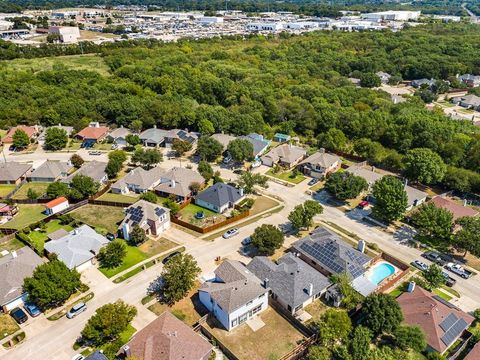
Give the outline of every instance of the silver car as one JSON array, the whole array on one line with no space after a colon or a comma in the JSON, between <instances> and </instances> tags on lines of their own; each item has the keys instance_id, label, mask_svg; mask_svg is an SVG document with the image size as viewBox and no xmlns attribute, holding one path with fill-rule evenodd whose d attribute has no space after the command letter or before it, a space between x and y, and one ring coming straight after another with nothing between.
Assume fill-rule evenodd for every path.
<instances>
[{"instance_id":1,"label":"silver car","mask_svg":"<svg viewBox=\"0 0 480 360\"><path fill-rule=\"evenodd\" d=\"M227 239L232 237L238 234L239 232L238 228L233 228L227 231L223 234L223 238Z\"/></svg>"},{"instance_id":2,"label":"silver car","mask_svg":"<svg viewBox=\"0 0 480 360\"><path fill-rule=\"evenodd\" d=\"M73 306L66 314L67 318L71 319L78 315L79 314L87 310L87 306L85 303L81 302Z\"/></svg>"}]
</instances>

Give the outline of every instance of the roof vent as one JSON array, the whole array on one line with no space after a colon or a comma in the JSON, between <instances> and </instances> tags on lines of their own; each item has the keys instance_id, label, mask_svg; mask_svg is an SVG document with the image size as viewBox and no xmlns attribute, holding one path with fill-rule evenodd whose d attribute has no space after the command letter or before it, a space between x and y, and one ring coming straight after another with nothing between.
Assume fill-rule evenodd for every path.
<instances>
[{"instance_id":1,"label":"roof vent","mask_svg":"<svg viewBox=\"0 0 480 360\"><path fill-rule=\"evenodd\" d=\"M17 258L18 256L16 251L12 251L11 254L13 259Z\"/></svg>"}]
</instances>

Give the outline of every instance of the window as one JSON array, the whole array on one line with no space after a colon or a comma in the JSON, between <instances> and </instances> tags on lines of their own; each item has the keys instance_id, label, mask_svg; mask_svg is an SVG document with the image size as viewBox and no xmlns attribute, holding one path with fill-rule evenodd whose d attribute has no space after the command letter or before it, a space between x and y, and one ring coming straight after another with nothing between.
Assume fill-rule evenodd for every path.
<instances>
[{"instance_id":1,"label":"window","mask_svg":"<svg viewBox=\"0 0 480 360\"><path fill-rule=\"evenodd\" d=\"M239 315L238 322L240 324L241 324L245 322L246 320L247 322L248 316L248 312L244 314L240 316Z\"/></svg>"},{"instance_id":2,"label":"window","mask_svg":"<svg viewBox=\"0 0 480 360\"><path fill-rule=\"evenodd\" d=\"M253 303L253 299L252 301L248 301L246 304L246 306L248 306L252 304Z\"/></svg>"},{"instance_id":3,"label":"window","mask_svg":"<svg viewBox=\"0 0 480 360\"><path fill-rule=\"evenodd\" d=\"M261 309L262 307L262 305L260 305L256 307L252 310L253 315L254 314L258 313Z\"/></svg>"},{"instance_id":4,"label":"window","mask_svg":"<svg viewBox=\"0 0 480 360\"><path fill-rule=\"evenodd\" d=\"M232 320L231 325L233 327L235 327L237 324L237 319L233 319L235 320Z\"/></svg>"}]
</instances>

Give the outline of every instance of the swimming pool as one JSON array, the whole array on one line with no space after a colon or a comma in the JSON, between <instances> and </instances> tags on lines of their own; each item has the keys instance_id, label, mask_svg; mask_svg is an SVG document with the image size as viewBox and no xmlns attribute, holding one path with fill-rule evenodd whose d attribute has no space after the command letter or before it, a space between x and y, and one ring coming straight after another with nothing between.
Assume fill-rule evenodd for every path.
<instances>
[{"instance_id":1,"label":"swimming pool","mask_svg":"<svg viewBox=\"0 0 480 360\"><path fill-rule=\"evenodd\" d=\"M369 280L373 283L377 285L383 281L386 278L390 276L395 273L395 267L392 265L386 262L382 262L380 263L375 265L370 269L370 273L368 277Z\"/></svg>"}]
</instances>

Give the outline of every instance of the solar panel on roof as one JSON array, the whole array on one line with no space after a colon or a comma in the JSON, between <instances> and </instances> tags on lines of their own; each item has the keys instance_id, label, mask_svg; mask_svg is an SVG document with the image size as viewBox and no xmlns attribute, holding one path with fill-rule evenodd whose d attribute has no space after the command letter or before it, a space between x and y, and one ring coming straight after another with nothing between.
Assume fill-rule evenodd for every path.
<instances>
[{"instance_id":1,"label":"solar panel on roof","mask_svg":"<svg viewBox=\"0 0 480 360\"><path fill-rule=\"evenodd\" d=\"M468 325L466 321L462 318L459 318L455 323L441 338L442 342L447 346L451 345L461 334L467 327Z\"/></svg>"},{"instance_id":2,"label":"solar panel on roof","mask_svg":"<svg viewBox=\"0 0 480 360\"><path fill-rule=\"evenodd\" d=\"M450 313L440 324L439 326L441 327L444 332L446 332L456 323L458 319L456 315L454 313Z\"/></svg>"}]
</instances>

